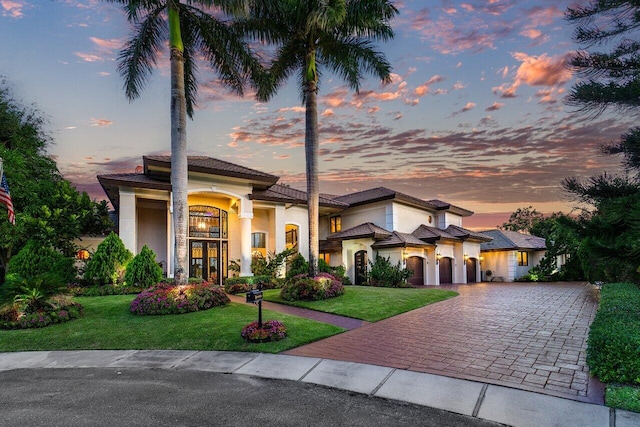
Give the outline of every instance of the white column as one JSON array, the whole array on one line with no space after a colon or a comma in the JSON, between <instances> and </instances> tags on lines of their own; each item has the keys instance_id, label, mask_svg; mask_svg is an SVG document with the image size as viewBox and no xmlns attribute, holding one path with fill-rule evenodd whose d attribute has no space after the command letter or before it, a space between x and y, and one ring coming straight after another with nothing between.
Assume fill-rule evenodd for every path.
<instances>
[{"instance_id":1,"label":"white column","mask_svg":"<svg viewBox=\"0 0 640 427\"><path fill-rule=\"evenodd\" d=\"M171 193L169 196L169 200L167 216L167 234L168 238L167 245L167 278L174 278L174 267L175 259L174 261L175 249L175 233L173 221L173 197Z\"/></svg>"},{"instance_id":2,"label":"white column","mask_svg":"<svg viewBox=\"0 0 640 427\"><path fill-rule=\"evenodd\" d=\"M275 231L274 229L275 237L275 253L279 253L285 250L286 244L286 230L285 211L285 207L279 205L275 207Z\"/></svg>"},{"instance_id":3,"label":"white column","mask_svg":"<svg viewBox=\"0 0 640 427\"><path fill-rule=\"evenodd\" d=\"M253 216L252 214L243 214L245 213L239 215L241 230L240 240L241 256L241 267L240 276L252 276L251 267L252 254L251 253L251 223Z\"/></svg>"},{"instance_id":4,"label":"white column","mask_svg":"<svg viewBox=\"0 0 640 427\"><path fill-rule=\"evenodd\" d=\"M119 223L119 237L123 242L125 247L131 251L134 255L137 254L137 235L136 212L136 203L135 192L129 188L120 188L119 195L119 202L120 200L118 221Z\"/></svg>"},{"instance_id":5,"label":"white column","mask_svg":"<svg viewBox=\"0 0 640 427\"><path fill-rule=\"evenodd\" d=\"M251 269L252 252L251 249L251 239L253 211L252 201L246 197L243 197L240 201L240 211L238 215L240 222L240 238L241 260L241 267L240 276L253 276Z\"/></svg>"}]
</instances>

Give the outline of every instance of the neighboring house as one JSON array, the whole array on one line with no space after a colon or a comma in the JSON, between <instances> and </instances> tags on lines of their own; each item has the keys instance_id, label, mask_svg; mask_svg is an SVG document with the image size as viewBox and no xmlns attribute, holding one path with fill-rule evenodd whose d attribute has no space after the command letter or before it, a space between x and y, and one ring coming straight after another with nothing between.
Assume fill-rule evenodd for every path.
<instances>
[{"instance_id":1,"label":"neighboring house","mask_svg":"<svg viewBox=\"0 0 640 427\"><path fill-rule=\"evenodd\" d=\"M411 282L417 285L451 283L470 283L480 281L480 247L492 237L464 229L461 221L474 213L439 200L426 201L385 188L377 188L341 196L320 195L320 257L332 266L344 265L352 282L358 284L363 278L369 261L378 254L415 271ZM251 256L256 253L280 252L286 248L295 248L308 260L307 193L279 184L276 176L209 157L189 156L188 163L189 176L188 187L189 220L188 237L190 277L199 277L222 284L228 275L230 261L239 261L241 276L251 276ZM163 263L168 274L172 275L174 248L170 176L171 156L144 156L142 173L99 175L98 179L118 214L119 235L127 248L137 254L146 243L156 254L158 262Z\"/></svg>"},{"instance_id":2,"label":"neighboring house","mask_svg":"<svg viewBox=\"0 0 640 427\"><path fill-rule=\"evenodd\" d=\"M481 247L482 255L482 269L484 273L488 270L492 272L491 277L483 277L483 279L490 280L500 278L505 281L512 281L527 274L532 267L537 266L545 254L546 248L546 243L544 238L518 232L495 229L494 230L482 231L482 234L494 238L491 241L482 243Z\"/></svg>"}]
</instances>

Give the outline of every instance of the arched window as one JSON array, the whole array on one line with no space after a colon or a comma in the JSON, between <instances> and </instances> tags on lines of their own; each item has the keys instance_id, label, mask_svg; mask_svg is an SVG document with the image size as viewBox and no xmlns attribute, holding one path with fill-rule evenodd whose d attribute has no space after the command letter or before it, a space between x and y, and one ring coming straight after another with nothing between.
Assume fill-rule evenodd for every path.
<instances>
[{"instance_id":1,"label":"arched window","mask_svg":"<svg viewBox=\"0 0 640 427\"><path fill-rule=\"evenodd\" d=\"M214 207L201 205L189 206L189 237L200 238L217 238L228 239L228 212Z\"/></svg>"}]
</instances>

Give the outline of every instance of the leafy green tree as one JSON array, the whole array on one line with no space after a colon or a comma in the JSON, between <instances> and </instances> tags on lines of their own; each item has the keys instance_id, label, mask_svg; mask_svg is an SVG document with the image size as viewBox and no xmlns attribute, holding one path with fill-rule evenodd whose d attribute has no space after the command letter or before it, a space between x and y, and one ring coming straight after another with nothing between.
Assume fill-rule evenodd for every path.
<instances>
[{"instance_id":1,"label":"leafy green tree","mask_svg":"<svg viewBox=\"0 0 640 427\"><path fill-rule=\"evenodd\" d=\"M186 126L186 116L193 117L198 85L196 76L198 57L204 58L212 69L216 71L224 84L235 93L242 95L247 72L252 75L254 83L259 81L262 69L240 37L223 21L208 11L214 7L226 13L240 13L246 5L243 0L191 0L185 3L178 0L104 0L109 2L121 4L129 22L135 24L135 33L126 43L120 55L118 69L125 81L125 94L130 100L137 99L156 63L164 43L168 41L169 47L171 91L170 96L171 122L171 175L175 246L174 279L177 284L186 284L188 280L187 226L188 216L187 188L188 176Z\"/></svg>"},{"instance_id":2,"label":"leafy green tree","mask_svg":"<svg viewBox=\"0 0 640 427\"><path fill-rule=\"evenodd\" d=\"M540 221L544 219L544 215L536 210L531 206L524 208L519 208L511 214L509 220L501 225L499 228L505 230L519 232L531 233L531 229Z\"/></svg>"},{"instance_id":3,"label":"leafy green tree","mask_svg":"<svg viewBox=\"0 0 640 427\"><path fill-rule=\"evenodd\" d=\"M321 75L324 70L332 72L345 80L349 87L357 92L364 74L371 74L386 82L390 81L391 66L382 53L376 50L373 42L377 40L385 41L394 37L390 21L398 12L391 2L386 0L291 0L275 2L254 2L251 12L251 19L238 22L238 29L260 40L276 46L275 58L270 68L273 85L265 85L258 89L258 99L265 101L270 99L291 75L297 74L301 97L305 107L305 148L308 206L309 238L309 272L312 277L318 273L319 239L318 229L319 207L318 150L319 145L317 99Z\"/></svg>"},{"instance_id":4,"label":"leafy green tree","mask_svg":"<svg viewBox=\"0 0 640 427\"><path fill-rule=\"evenodd\" d=\"M127 285L148 288L160 282L163 277L163 271L156 261L156 254L145 244L140 252L140 253L135 256L127 266L124 279Z\"/></svg>"},{"instance_id":5,"label":"leafy green tree","mask_svg":"<svg viewBox=\"0 0 640 427\"><path fill-rule=\"evenodd\" d=\"M126 248L118 235L112 232L98 245L95 253L88 261L85 269L84 278L87 282L99 285L116 284L122 281L127 265L134 255Z\"/></svg>"},{"instance_id":6,"label":"leafy green tree","mask_svg":"<svg viewBox=\"0 0 640 427\"><path fill-rule=\"evenodd\" d=\"M72 242L80 236L86 234L101 235L111 228L112 224L108 216L108 208L105 201L99 203L92 201L86 193L79 193L68 181L64 180L57 168L55 161L48 157L46 151L52 140L43 130L44 119L41 112L32 108L25 108L15 100L5 81L0 82L0 156L4 161L4 172L7 178L16 215L16 226L8 222L4 205L0 205L0 283L4 282L4 273L11 258L23 248L29 240L36 240L43 246L51 246L60 251L66 256L73 256L77 249Z\"/></svg>"}]
</instances>

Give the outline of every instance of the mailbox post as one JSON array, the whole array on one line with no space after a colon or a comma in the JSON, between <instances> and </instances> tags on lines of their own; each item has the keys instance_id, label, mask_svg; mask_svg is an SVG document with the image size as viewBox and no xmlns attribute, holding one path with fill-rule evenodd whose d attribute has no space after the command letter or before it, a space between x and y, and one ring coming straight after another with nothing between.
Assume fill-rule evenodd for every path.
<instances>
[{"instance_id":1,"label":"mailbox post","mask_svg":"<svg viewBox=\"0 0 640 427\"><path fill-rule=\"evenodd\" d=\"M258 328L262 328L262 307L263 293L260 284L259 289L255 289L249 290L246 294L246 303L252 303L258 305Z\"/></svg>"}]
</instances>

